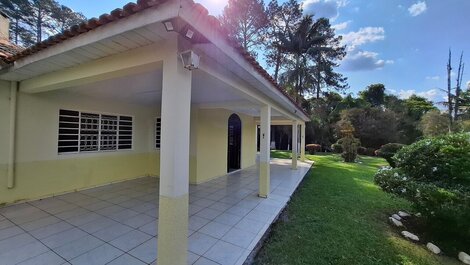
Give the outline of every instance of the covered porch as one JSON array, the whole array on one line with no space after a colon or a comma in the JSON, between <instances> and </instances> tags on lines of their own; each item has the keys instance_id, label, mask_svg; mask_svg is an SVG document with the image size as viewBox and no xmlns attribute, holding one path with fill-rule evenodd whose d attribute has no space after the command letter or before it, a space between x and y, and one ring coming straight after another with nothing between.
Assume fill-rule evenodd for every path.
<instances>
[{"instance_id":1,"label":"covered porch","mask_svg":"<svg viewBox=\"0 0 470 265\"><path fill-rule=\"evenodd\" d=\"M158 234L157 229L159 218L159 180L152 177L145 177L117 183L7 207L0 210L0 264L33 264L37 265L74 264L96 265L101 264L155 264L158 250L157 243ZM189 185L189 219L187 264L218 264L225 265L242 264L283 208L311 166L310 163L299 162L297 170L291 170L291 160L272 159L271 164L271 179L270 196L266 199L258 197L258 165L220 177L199 185Z\"/></svg>"}]
</instances>

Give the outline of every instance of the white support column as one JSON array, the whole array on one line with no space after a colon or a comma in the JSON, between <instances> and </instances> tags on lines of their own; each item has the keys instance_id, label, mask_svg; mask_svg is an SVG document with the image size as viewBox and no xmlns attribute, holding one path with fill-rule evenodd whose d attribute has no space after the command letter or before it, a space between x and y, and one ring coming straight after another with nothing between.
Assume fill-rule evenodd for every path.
<instances>
[{"instance_id":1,"label":"white support column","mask_svg":"<svg viewBox=\"0 0 470 265\"><path fill-rule=\"evenodd\" d=\"M301 123L301 140L300 149L301 147L300 154L300 159L303 163L305 160L305 122Z\"/></svg>"},{"instance_id":2,"label":"white support column","mask_svg":"<svg viewBox=\"0 0 470 265\"><path fill-rule=\"evenodd\" d=\"M187 265L188 231L189 185L189 163L191 96L191 71L185 69L179 59L176 44L169 51L163 62L162 98L161 103L161 112L162 128L160 156L160 182L159 205L158 236L158 255L157 259L159 265Z\"/></svg>"},{"instance_id":3,"label":"white support column","mask_svg":"<svg viewBox=\"0 0 470 265\"><path fill-rule=\"evenodd\" d=\"M297 165L298 147L298 123L296 120L292 122L292 169L297 169Z\"/></svg>"},{"instance_id":4,"label":"white support column","mask_svg":"<svg viewBox=\"0 0 470 265\"><path fill-rule=\"evenodd\" d=\"M271 105L266 105L261 108L260 127L260 150L259 173L259 196L264 198L268 197L270 190L270 160L271 124Z\"/></svg>"}]
</instances>

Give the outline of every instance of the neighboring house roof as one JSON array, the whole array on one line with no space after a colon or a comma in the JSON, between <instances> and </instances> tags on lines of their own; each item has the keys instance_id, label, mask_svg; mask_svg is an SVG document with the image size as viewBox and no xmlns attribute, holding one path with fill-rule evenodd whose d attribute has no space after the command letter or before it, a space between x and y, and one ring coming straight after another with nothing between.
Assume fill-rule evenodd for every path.
<instances>
[{"instance_id":1,"label":"neighboring house roof","mask_svg":"<svg viewBox=\"0 0 470 265\"><path fill-rule=\"evenodd\" d=\"M23 48L12 43L8 40L4 38L0 38L0 60L4 60L8 58L10 58L16 54L17 54L23 50Z\"/></svg>"},{"instance_id":2,"label":"neighboring house roof","mask_svg":"<svg viewBox=\"0 0 470 265\"><path fill-rule=\"evenodd\" d=\"M66 40L82 34L114 21L119 20L140 12L146 9L157 6L170 0L137 0L137 3L130 2L122 7L124 8L118 8L112 11L108 14L104 14L96 18L92 18L78 25L73 26L69 29L64 31L30 47L22 50L17 50L13 53L9 53L8 56L1 58L6 63L12 63L18 60L60 43ZM263 76L267 80L279 91L284 95L304 114L308 117L307 113L274 79L257 61L254 57L249 54L238 42L230 38L226 30L217 18L209 14L208 10L203 6L190 0L185 0L192 4L194 9L199 11L204 19L215 29L237 50L239 54L255 68L259 74Z\"/></svg>"}]
</instances>

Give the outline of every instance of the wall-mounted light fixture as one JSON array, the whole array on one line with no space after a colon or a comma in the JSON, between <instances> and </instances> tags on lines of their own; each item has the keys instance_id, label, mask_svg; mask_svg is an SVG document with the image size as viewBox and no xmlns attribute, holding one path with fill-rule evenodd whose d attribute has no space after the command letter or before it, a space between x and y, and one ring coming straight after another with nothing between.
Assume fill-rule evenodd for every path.
<instances>
[{"instance_id":1,"label":"wall-mounted light fixture","mask_svg":"<svg viewBox=\"0 0 470 265\"><path fill-rule=\"evenodd\" d=\"M172 21L168 20L169 21L164 21L163 23L167 31L173 31L175 30L173 25Z\"/></svg>"},{"instance_id":2,"label":"wall-mounted light fixture","mask_svg":"<svg viewBox=\"0 0 470 265\"><path fill-rule=\"evenodd\" d=\"M184 68L188 69L189 70L197 69L199 66L200 57L195 53L191 50L188 50L188 51L181 52L180 55Z\"/></svg>"},{"instance_id":3,"label":"wall-mounted light fixture","mask_svg":"<svg viewBox=\"0 0 470 265\"><path fill-rule=\"evenodd\" d=\"M187 29L185 36L186 38L191 39L192 39L192 38L194 35L194 31L190 29Z\"/></svg>"}]
</instances>

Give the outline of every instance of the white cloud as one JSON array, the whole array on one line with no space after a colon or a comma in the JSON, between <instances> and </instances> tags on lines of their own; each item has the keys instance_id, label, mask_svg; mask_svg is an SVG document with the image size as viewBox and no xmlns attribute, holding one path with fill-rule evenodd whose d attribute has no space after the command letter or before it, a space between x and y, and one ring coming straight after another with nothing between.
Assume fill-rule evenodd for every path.
<instances>
[{"instance_id":1,"label":"white cloud","mask_svg":"<svg viewBox=\"0 0 470 265\"><path fill-rule=\"evenodd\" d=\"M357 31L352 31L343 35L343 44L347 45L349 51L355 50L358 46L368 43L379 41L385 39L385 31L383 27L364 27L366 28L361 28Z\"/></svg>"},{"instance_id":2,"label":"white cloud","mask_svg":"<svg viewBox=\"0 0 470 265\"><path fill-rule=\"evenodd\" d=\"M386 64L392 64L395 62L392 60L387 60L379 59L378 56L379 54L374 52L368 51L354 51L349 53L344 59L341 66L344 70L349 71L357 71L372 70L379 69L383 68Z\"/></svg>"},{"instance_id":3,"label":"white cloud","mask_svg":"<svg viewBox=\"0 0 470 265\"><path fill-rule=\"evenodd\" d=\"M423 13L427 10L427 6L425 1L421 1L411 5L408 9L408 10L411 16L417 16Z\"/></svg>"},{"instance_id":4,"label":"white cloud","mask_svg":"<svg viewBox=\"0 0 470 265\"><path fill-rule=\"evenodd\" d=\"M440 76L426 76L426 80L434 80L435 81L440 80Z\"/></svg>"},{"instance_id":5,"label":"white cloud","mask_svg":"<svg viewBox=\"0 0 470 265\"><path fill-rule=\"evenodd\" d=\"M332 28L336 30L337 31L343 30L347 28L352 21L350 20L345 22L344 22L333 25L332 24Z\"/></svg>"},{"instance_id":6,"label":"white cloud","mask_svg":"<svg viewBox=\"0 0 470 265\"><path fill-rule=\"evenodd\" d=\"M470 90L470 80L468 81L467 81L466 85L467 83L467 89Z\"/></svg>"},{"instance_id":7,"label":"white cloud","mask_svg":"<svg viewBox=\"0 0 470 265\"><path fill-rule=\"evenodd\" d=\"M415 90L411 89L412 90L401 90L395 93L396 94L397 94L399 98L403 99L407 99L408 98L412 95L417 95L425 98L435 103L441 102L445 96L444 92L436 88L435 88L424 91L419 92Z\"/></svg>"},{"instance_id":8,"label":"white cloud","mask_svg":"<svg viewBox=\"0 0 470 265\"><path fill-rule=\"evenodd\" d=\"M347 5L349 1L343 0L306 0L302 2L302 6L305 14L314 14L316 18L324 17L334 21L338 16L339 12L338 9Z\"/></svg>"}]
</instances>

